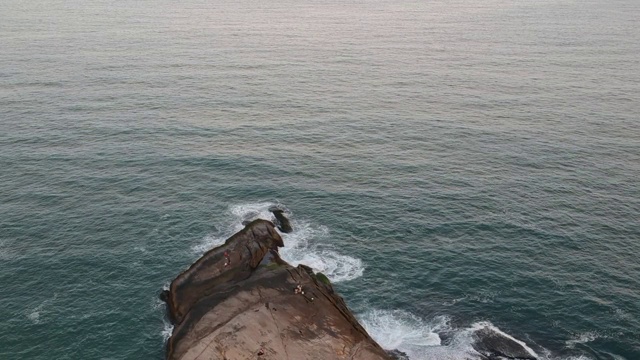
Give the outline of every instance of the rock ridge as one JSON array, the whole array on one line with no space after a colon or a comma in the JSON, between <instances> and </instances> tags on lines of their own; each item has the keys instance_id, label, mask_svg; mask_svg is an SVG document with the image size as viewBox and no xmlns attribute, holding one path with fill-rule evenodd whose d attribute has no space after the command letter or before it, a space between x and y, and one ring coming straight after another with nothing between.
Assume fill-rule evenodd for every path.
<instances>
[{"instance_id":1,"label":"rock ridge","mask_svg":"<svg viewBox=\"0 0 640 360\"><path fill-rule=\"evenodd\" d=\"M223 360L249 359L310 360L347 359L358 360L394 359L377 344L360 324L325 276L304 265L294 267L280 258L278 248L285 245L272 222L260 219L251 222L220 246L210 250L172 281L170 287L161 297L167 302L168 315L175 328L167 343L166 360L218 359Z\"/></svg>"}]
</instances>

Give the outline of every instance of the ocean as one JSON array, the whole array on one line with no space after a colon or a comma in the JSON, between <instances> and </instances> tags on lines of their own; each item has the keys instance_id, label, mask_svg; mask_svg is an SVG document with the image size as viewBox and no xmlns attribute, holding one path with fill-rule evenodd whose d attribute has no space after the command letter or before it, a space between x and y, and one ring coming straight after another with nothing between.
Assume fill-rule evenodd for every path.
<instances>
[{"instance_id":1,"label":"ocean","mask_svg":"<svg viewBox=\"0 0 640 360\"><path fill-rule=\"evenodd\" d=\"M237 231L245 218L271 218L267 208L276 204L288 209L295 231L284 236L283 258L293 264L304 263L326 274L368 331L386 349L403 351L413 360L462 360L470 347L470 331L486 325L524 342L543 360L640 360L640 2L633 0L343 0L209 0L3 0L0 12L0 300L0 359L162 359L170 327L158 294L170 281L206 251Z\"/></svg>"}]
</instances>

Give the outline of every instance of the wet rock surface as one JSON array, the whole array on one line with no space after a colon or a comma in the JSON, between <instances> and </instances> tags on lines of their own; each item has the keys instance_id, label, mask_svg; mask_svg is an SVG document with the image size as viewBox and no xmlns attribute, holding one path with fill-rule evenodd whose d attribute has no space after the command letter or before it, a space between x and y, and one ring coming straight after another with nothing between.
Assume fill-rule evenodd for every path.
<instances>
[{"instance_id":1,"label":"wet rock surface","mask_svg":"<svg viewBox=\"0 0 640 360\"><path fill-rule=\"evenodd\" d=\"M293 230L290 221L285 214L285 210L281 209L277 207L273 207L269 209L273 214L275 218L275 224L278 228L281 231L285 233L289 233Z\"/></svg>"}]
</instances>

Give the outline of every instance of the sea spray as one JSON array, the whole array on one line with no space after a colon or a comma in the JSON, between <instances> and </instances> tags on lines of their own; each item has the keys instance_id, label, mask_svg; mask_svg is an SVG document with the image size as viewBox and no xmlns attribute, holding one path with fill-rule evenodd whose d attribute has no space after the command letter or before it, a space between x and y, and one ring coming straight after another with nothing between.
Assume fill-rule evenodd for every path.
<instances>
[{"instance_id":1,"label":"sea spray","mask_svg":"<svg viewBox=\"0 0 640 360\"><path fill-rule=\"evenodd\" d=\"M487 329L521 345L531 356L541 360L592 360L584 355L574 356L570 355L558 356L553 355L546 349L542 349L542 355L538 354L524 342L503 331L488 321L473 322L469 327L456 328L452 327L448 316L437 316L430 320L426 320L403 310L386 310L374 309L363 313L358 316L361 323L376 342L389 351L396 350L406 354L410 360L426 360L433 359L446 360L479 359L485 358L474 349L473 344L475 340L474 333L480 330ZM593 337L589 334L580 337L580 340L590 341ZM446 337L447 341L441 340Z\"/></svg>"},{"instance_id":2,"label":"sea spray","mask_svg":"<svg viewBox=\"0 0 640 360\"><path fill-rule=\"evenodd\" d=\"M362 260L336 251L328 241L329 237L329 230L326 226L318 225L306 220L293 217L291 221L293 228L292 233L281 233L286 246L279 250L282 258L293 265L303 264L311 267L314 271L323 273L333 282L353 280L363 275L364 267ZM225 240L244 227L243 223L257 219L274 220L274 215L269 209L275 207L286 209L282 204L271 202L258 202L254 203L243 203L230 206L224 221L220 225L221 231L215 234L208 234L197 244L191 248L198 255L224 243ZM287 212L288 217L292 215L288 210Z\"/></svg>"},{"instance_id":3,"label":"sea spray","mask_svg":"<svg viewBox=\"0 0 640 360\"><path fill-rule=\"evenodd\" d=\"M397 349L407 353L416 351L420 348L439 345L441 344L441 340L437 332L448 326L448 322L446 318L437 319L440 321L433 324L428 323L417 317L407 312L399 310L379 310L375 309L366 313L360 317L362 324L372 337L384 348L390 350Z\"/></svg>"}]
</instances>

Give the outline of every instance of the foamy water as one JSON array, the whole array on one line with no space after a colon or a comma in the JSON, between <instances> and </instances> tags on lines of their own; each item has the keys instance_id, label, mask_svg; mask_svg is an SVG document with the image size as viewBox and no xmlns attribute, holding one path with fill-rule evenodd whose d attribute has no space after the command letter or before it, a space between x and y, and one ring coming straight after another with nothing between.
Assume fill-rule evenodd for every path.
<instances>
[{"instance_id":1,"label":"foamy water","mask_svg":"<svg viewBox=\"0 0 640 360\"><path fill-rule=\"evenodd\" d=\"M547 350L542 348L540 353L536 352L525 342L516 338L500 329L489 321L483 321L472 323L468 327L458 328L451 326L448 316L438 316L430 320L426 320L402 310L383 310L373 309L357 316L361 323L374 340L387 350L399 350L408 356L410 360L427 360L440 359L445 360L478 359L483 358L473 347L475 332L483 329L487 329L519 344L533 357L543 360L593 360L585 355L561 357L554 356ZM586 333L579 336L574 342L586 342L594 340L597 336L591 333ZM442 342L441 335L445 335L448 339L447 343Z\"/></svg>"},{"instance_id":2,"label":"foamy water","mask_svg":"<svg viewBox=\"0 0 640 360\"><path fill-rule=\"evenodd\" d=\"M451 326L447 316L439 316L429 321L420 318L410 313L399 310L371 310L358 317L369 334L386 350L398 350L404 353L412 360L430 360L434 359L453 360L472 358L479 358L479 354L472 347L473 340L472 333L476 330L475 326L463 329L456 329ZM444 345L439 334L446 334L451 339Z\"/></svg>"},{"instance_id":3,"label":"foamy water","mask_svg":"<svg viewBox=\"0 0 640 360\"><path fill-rule=\"evenodd\" d=\"M368 332L384 349L391 350L399 350L406 353L412 359L420 359L426 352L429 348L441 345L441 339L437 333L449 329L448 319L444 317L436 319L432 322L426 322L419 318L407 312L399 310L387 311L374 309L360 316L359 319Z\"/></svg>"},{"instance_id":4,"label":"foamy water","mask_svg":"<svg viewBox=\"0 0 640 360\"><path fill-rule=\"evenodd\" d=\"M286 216L290 219L293 230L291 233L281 233L285 246L279 249L280 254L283 259L294 266L301 264L311 267L314 271L323 273L333 282L341 282L355 279L363 275L364 267L362 260L339 252L332 247L329 228L323 225L316 224L306 219L299 219L281 204L273 202L256 202L231 205L227 212L227 216L221 225L223 229L220 233L207 235L202 241L192 247L193 251L199 255L213 248L222 244L231 236L244 228L243 222L259 219L274 221L275 217L269 209L276 206L286 210Z\"/></svg>"}]
</instances>

